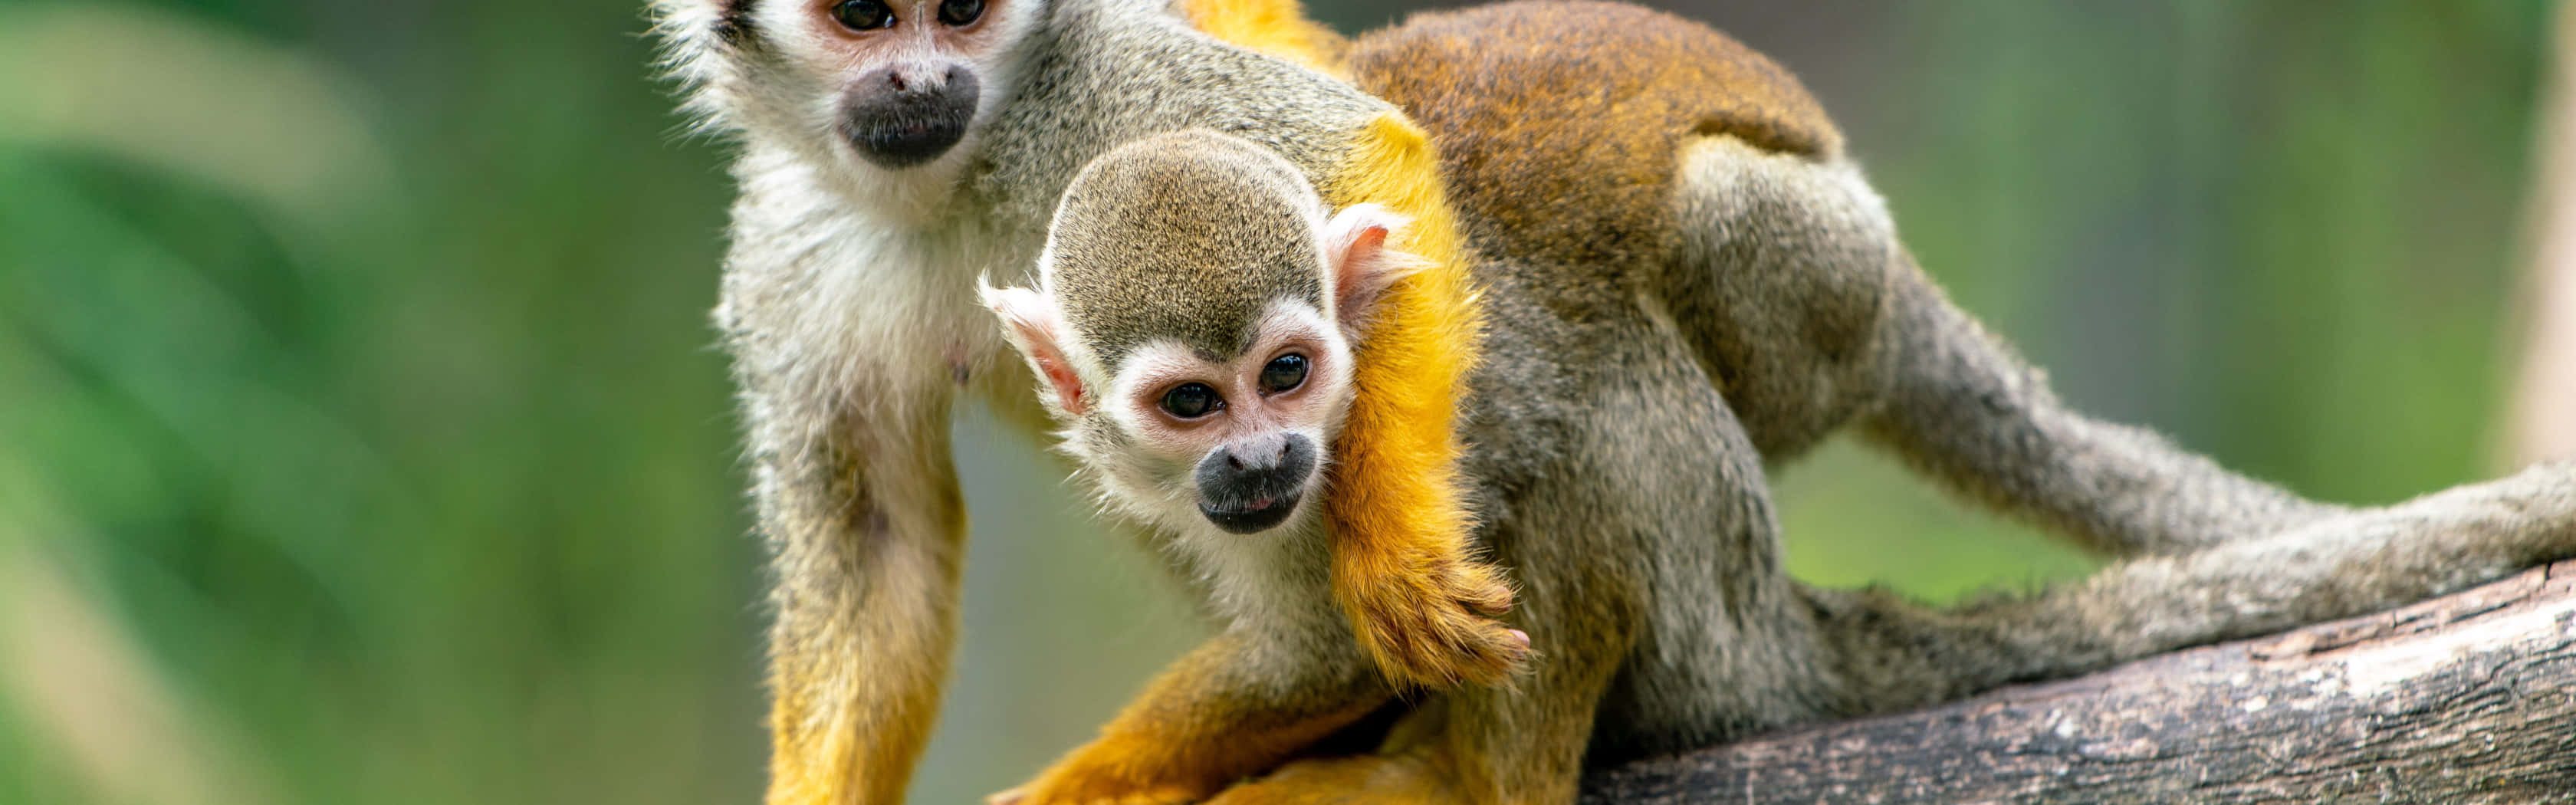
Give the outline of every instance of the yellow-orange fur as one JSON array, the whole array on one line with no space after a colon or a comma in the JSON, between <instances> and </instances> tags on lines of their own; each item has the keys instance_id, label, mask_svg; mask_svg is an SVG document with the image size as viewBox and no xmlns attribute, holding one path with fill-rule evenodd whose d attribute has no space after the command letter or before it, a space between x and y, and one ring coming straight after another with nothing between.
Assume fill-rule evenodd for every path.
<instances>
[{"instance_id":1,"label":"yellow-orange fur","mask_svg":"<svg viewBox=\"0 0 2576 805\"><path fill-rule=\"evenodd\" d=\"M929 503L918 529L946 537L927 544L887 542L862 565L850 568L838 554L791 554L798 565L829 564L834 572L862 573L869 583L857 588L839 587L782 598L778 606L809 608L798 629L781 629L773 646L769 685L774 699L769 721L773 744L768 802L774 805L834 805L902 802L910 773L927 742L939 705L953 639L955 610L945 604L960 580L967 515L953 472L880 458L905 452L855 443L835 453L849 483L864 473L891 480L883 487ZM857 518L861 534L898 528L868 495L852 493L851 510L792 509L779 515L784 521ZM873 621L846 613L897 612L901 616Z\"/></svg>"},{"instance_id":2,"label":"yellow-orange fur","mask_svg":"<svg viewBox=\"0 0 2576 805\"><path fill-rule=\"evenodd\" d=\"M1320 193L1333 208L1373 202L1413 218L1395 248L1425 259L1429 266L1398 283L1380 301L1356 355L1356 396L1336 444L1328 501L1334 533L1335 592L1366 651L1397 681L1445 687L1460 681L1494 682L1520 657L1518 642L1502 624L1443 604L1461 599L1488 613L1508 605L1510 594L1490 568L1470 560L1465 548L1473 523L1455 467L1461 449L1453 428L1464 378L1477 358L1481 317L1460 236L1438 172L1439 158L1424 131L1392 112L1371 122Z\"/></svg>"},{"instance_id":3,"label":"yellow-orange fur","mask_svg":"<svg viewBox=\"0 0 2576 805\"><path fill-rule=\"evenodd\" d=\"M1429 260L1432 266L1399 284L1386 296L1362 341L1355 380L1357 395L1344 430L1335 441L1329 509L1334 529L1335 593L1361 644L1391 680L1433 687L1499 681L1525 652L1508 628L1478 615L1508 608L1511 592L1490 568L1470 560L1464 547L1473 521L1454 476L1458 447L1452 427L1461 381L1476 358L1478 313L1454 214L1445 196L1437 153L1422 130L1398 115L1386 115L1367 126L1337 173L1318 189L1331 208L1374 202L1414 218L1395 248ZM1304 16L1297 0L1185 0L1181 9L1196 28L1225 41L1338 75L1347 41Z\"/></svg>"},{"instance_id":4,"label":"yellow-orange fur","mask_svg":"<svg viewBox=\"0 0 2576 805\"><path fill-rule=\"evenodd\" d=\"M1209 706L1223 700L1224 689L1209 685L1208 667L1238 648L1221 638L1177 662L1154 680L1140 696L1102 729L1101 736L1067 756L1027 785L990 798L994 805L1069 803L1133 805L1175 805L1203 801L1239 781L1269 771L1307 747L1365 715L1375 704L1319 695L1302 707Z\"/></svg>"},{"instance_id":5,"label":"yellow-orange fur","mask_svg":"<svg viewBox=\"0 0 2576 805\"><path fill-rule=\"evenodd\" d=\"M1298 0L1183 0L1179 9L1195 29L1233 45L1283 58L1318 71L1339 76L1338 64L1348 41L1331 29L1305 17Z\"/></svg>"}]
</instances>

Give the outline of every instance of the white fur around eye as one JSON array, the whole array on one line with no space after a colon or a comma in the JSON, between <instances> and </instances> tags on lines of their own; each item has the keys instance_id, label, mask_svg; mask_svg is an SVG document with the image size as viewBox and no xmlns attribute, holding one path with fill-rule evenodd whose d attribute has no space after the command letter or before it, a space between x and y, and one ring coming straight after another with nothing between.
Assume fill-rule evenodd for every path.
<instances>
[{"instance_id":1,"label":"white fur around eye","mask_svg":"<svg viewBox=\"0 0 2576 805\"><path fill-rule=\"evenodd\" d=\"M1309 355L1310 369L1306 382L1322 393L1315 400L1314 416L1301 424L1311 427L1327 438L1338 433L1354 395L1352 384L1353 358L1349 341L1338 324L1326 313L1304 303L1282 299L1273 301L1268 307L1260 327L1264 337L1254 345L1254 354L1265 360L1279 352L1285 343L1300 342L1315 345L1318 354Z\"/></svg>"},{"instance_id":2,"label":"white fur around eye","mask_svg":"<svg viewBox=\"0 0 2576 805\"><path fill-rule=\"evenodd\" d=\"M1103 409L1119 429L1161 452L1178 455L1202 453L1213 444L1193 446L1192 442L1178 441L1169 437L1170 429L1154 419L1149 409L1155 404L1152 391L1168 385L1195 380L1223 388L1223 379L1230 368L1201 359L1192 349L1172 340L1157 340L1146 344L1130 353L1124 365L1116 368L1102 401Z\"/></svg>"}]
</instances>

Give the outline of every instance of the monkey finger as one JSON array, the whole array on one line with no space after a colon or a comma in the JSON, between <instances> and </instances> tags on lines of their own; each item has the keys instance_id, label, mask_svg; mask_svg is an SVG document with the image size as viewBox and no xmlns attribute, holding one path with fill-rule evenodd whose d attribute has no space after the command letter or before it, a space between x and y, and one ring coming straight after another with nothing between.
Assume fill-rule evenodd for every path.
<instances>
[{"instance_id":1,"label":"monkey finger","mask_svg":"<svg viewBox=\"0 0 2576 805\"><path fill-rule=\"evenodd\" d=\"M984 805L1018 805L1027 798L1027 786L1019 786L989 795L984 800Z\"/></svg>"},{"instance_id":2,"label":"monkey finger","mask_svg":"<svg viewBox=\"0 0 2576 805\"><path fill-rule=\"evenodd\" d=\"M1515 596L1510 588L1498 581L1489 580L1479 589L1472 590L1460 599L1467 607L1479 614L1491 617L1506 614L1512 609Z\"/></svg>"}]
</instances>

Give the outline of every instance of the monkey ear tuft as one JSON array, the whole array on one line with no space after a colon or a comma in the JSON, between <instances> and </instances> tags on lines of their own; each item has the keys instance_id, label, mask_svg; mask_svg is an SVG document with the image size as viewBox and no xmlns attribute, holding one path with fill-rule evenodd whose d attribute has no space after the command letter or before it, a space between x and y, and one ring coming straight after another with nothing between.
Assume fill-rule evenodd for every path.
<instances>
[{"instance_id":1,"label":"monkey ear tuft","mask_svg":"<svg viewBox=\"0 0 2576 805\"><path fill-rule=\"evenodd\" d=\"M1430 265L1426 259L1388 247L1387 240L1412 222L1409 217L1381 205L1362 203L1341 209L1325 223L1321 236L1334 293L1335 316L1347 336L1357 341L1383 292L1401 279Z\"/></svg>"},{"instance_id":2,"label":"monkey ear tuft","mask_svg":"<svg viewBox=\"0 0 2576 805\"><path fill-rule=\"evenodd\" d=\"M979 280L979 294L984 304L1000 318L1008 337L1043 382L1041 393L1044 402L1068 416L1080 416L1088 410L1088 400L1082 380L1068 359L1062 340L1067 331L1060 308L1052 298L1038 291L1024 288L996 288Z\"/></svg>"}]
</instances>

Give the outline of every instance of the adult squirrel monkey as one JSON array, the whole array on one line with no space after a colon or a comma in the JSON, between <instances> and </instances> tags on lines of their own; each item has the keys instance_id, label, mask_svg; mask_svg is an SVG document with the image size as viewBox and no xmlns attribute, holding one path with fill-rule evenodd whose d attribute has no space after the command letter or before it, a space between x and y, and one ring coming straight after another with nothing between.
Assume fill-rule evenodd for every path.
<instances>
[{"instance_id":1,"label":"adult squirrel monkey","mask_svg":"<svg viewBox=\"0 0 2576 805\"><path fill-rule=\"evenodd\" d=\"M1181 129L1217 129L1284 159L1331 210L1372 203L1409 222L1382 245L1424 264L1380 290L1354 343L1350 401L1316 459L1326 476L1280 527L1325 526L1327 591L1360 658L1348 700L1299 691L1175 712L1093 757L1096 770L1030 796L1142 802L1192 799L1277 763L1380 690L1499 678L1539 647L1515 694L1472 685L1432 697L1400 734L1491 737L1492 717L1526 717L1544 751L1464 745L1438 756L1386 755L1428 797L1563 799L1596 714L1604 725L1596 758L1969 689L1898 676L1912 667L1795 664L1797 651L1832 660L1905 637L1895 604L1797 590L1777 575L1759 472L1849 421L1947 483L2112 552L2166 554L2313 526L2356 540L2437 513L2458 522L2429 532L2488 548L2498 514L2465 506L2482 495L2531 505L2525 527L2564 521L2523 479L2380 512L2344 513L2226 473L2143 432L2097 423L2061 408L2035 374L1943 300L1896 246L1890 224L1814 104L1780 68L1702 27L1628 6L1532 4L1433 18L1346 43L1280 0L652 0L688 109L739 143L737 200L717 320L735 361L762 530L772 551L772 803L898 803L935 711L953 634L964 511L946 440L951 403L975 393L1035 431L1048 417L976 295L976 276L1028 286L1057 201L1079 169L1118 144ZM1619 351L1506 397L1475 388L1464 421L1560 432L1553 442L1475 432L1476 452L1460 452L1458 403L1482 332L1484 358L1554 366L1617 338ZM1525 585L1510 624L1584 624L1560 635L1493 621L1511 593L1472 556L1469 528ZM1169 675L1223 693L1229 652L1202 650ZM1811 671L1890 695L1839 699L1780 677ZM1591 432L1602 423L1674 421L1715 422L1706 433ZM2439 583L2482 577L2521 558L2467 554ZM1647 709L1645 681L1712 698ZM1230 796L1318 777L1303 764ZM2096 630L2046 622L2001 642ZM1733 664L1703 664L1717 645L1746 647ZM1801 622L1884 624L1883 636ZM1625 367L1639 372L1595 387L1577 381ZM1520 539L1544 529L1576 531L1563 543ZM1287 729L1235 728L1285 711ZM1558 474L1496 474L1500 459ZM1213 514L1256 515L1260 494ZM1676 622L1643 609L1692 602ZM1515 453L1552 444L1586 449L1548 456ZM1174 750L1217 736L1220 753ZM1605 495L1595 477L1636 483Z\"/></svg>"},{"instance_id":2,"label":"adult squirrel monkey","mask_svg":"<svg viewBox=\"0 0 2576 805\"><path fill-rule=\"evenodd\" d=\"M1294 165L1243 139L1198 130L1147 137L1102 156L1073 181L1056 216L1035 288L985 289L984 297L1042 381L1039 395L1110 511L1153 534L1225 628L1159 678L1094 741L994 805L1113 803L1572 803L1582 769L1694 748L1791 723L1917 706L2013 681L2075 674L2172 648L2370 612L2576 553L2576 466L2562 465L2269 534L2117 564L2092 579L2030 598L1935 612L1882 596L1807 588L1783 574L1762 456L1675 309L1705 287L1675 278L1669 258L1472 259L1489 315L1487 350L1463 395L1466 483L1485 508L1476 537L1524 586L1512 620L1542 643L1530 674L1506 688L1467 687L1405 699L1373 677L1328 601L1329 539L1299 503L1346 493L1317 479L1378 335L1385 289L1444 267L1389 247L1407 220L1371 203L1330 210ZM1739 193L1814 192L1794 177L1814 165L1747 149L1728 152ZM1321 739L1389 706L1400 713L1377 753L1287 762ZM1741 221L1761 232L1806 232L1813 205L1781 205ZM1912 271L1890 250L1879 271ZM1908 324L1893 317L1874 326L1881 338Z\"/></svg>"}]
</instances>

